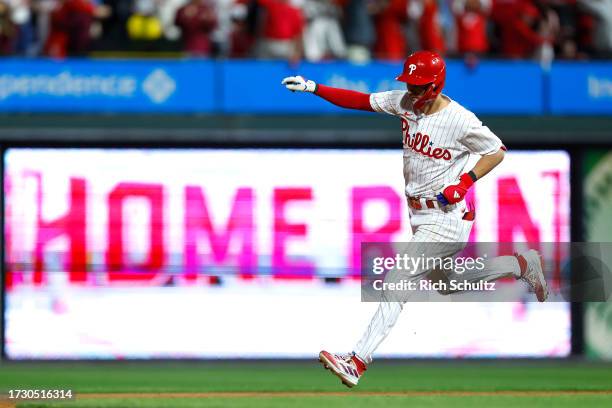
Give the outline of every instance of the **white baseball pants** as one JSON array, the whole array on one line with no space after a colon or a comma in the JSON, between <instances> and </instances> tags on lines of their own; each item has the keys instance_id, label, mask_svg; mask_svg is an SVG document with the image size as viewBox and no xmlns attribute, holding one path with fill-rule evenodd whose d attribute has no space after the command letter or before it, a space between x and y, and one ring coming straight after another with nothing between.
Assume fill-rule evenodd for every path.
<instances>
[{"instance_id":1,"label":"white baseball pants","mask_svg":"<svg viewBox=\"0 0 612 408\"><path fill-rule=\"evenodd\" d=\"M467 221L462 218L466 210L465 203L461 202L445 210L435 209L412 210L410 219L413 235L408 249L409 255L442 258L455 255L464 248L468 240L473 221ZM391 295L380 303L366 330L358 342L353 351L368 364L372 361L372 355L377 348L388 335L395 324L406 302L405 300L394 300ZM514 256L501 256L486 261L484 269L466 271L462 278L470 282L495 280L505 276L520 277L520 267L517 260ZM421 280L433 271L424 269L412 274L402 270L392 270L387 274L398 274L395 279ZM448 278L452 279L460 275L445 272ZM431 245L437 242L451 243L451 245Z\"/></svg>"}]
</instances>

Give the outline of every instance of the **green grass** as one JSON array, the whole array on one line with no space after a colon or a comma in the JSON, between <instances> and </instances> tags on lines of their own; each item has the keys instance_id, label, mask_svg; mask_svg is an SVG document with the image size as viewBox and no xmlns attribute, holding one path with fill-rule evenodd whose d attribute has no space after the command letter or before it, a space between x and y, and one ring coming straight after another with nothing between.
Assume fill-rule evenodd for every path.
<instances>
[{"instance_id":1,"label":"green grass","mask_svg":"<svg viewBox=\"0 0 612 408\"><path fill-rule=\"evenodd\" d=\"M357 389L348 390L340 384L339 380L325 371L315 362L192 362L178 363L174 362L60 363L5 363L0 366L0 389L46 389L69 388L76 392L77 400L63 403L47 402L20 402L17 407L147 407L315 407L319 408L336 407L416 406L421 407L513 407L522 406L589 407L612 406L612 365L558 361L428 361L378 362L371 366ZM163 393L167 392L189 393L224 392L310 392L310 395L294 397L286 395L240 396L230 395L175 399L153 398L129 398L79 399L78 395L85 393ZM400 396L371 395L380 392L442 392L446 391L487 392L535 391L564 392L558 395L489 395L421 395ZM567 391L609 391L609 394L568 394ZM343 393L334 395L316 394L326 392Z\"/></svg>"},{"instance_id":2,"label":"green grass","mask_svg":"<svg viewBox=\"0 0 612 408\"><path fill-rule=\"evenodd\" d=\"M514 407L587 407L610 407L610 398L601 396L561 396L536 398L532 397L512 397L508 396L492 397L448 397L442 396L420 397L378 397L353 395L344 397L280 398L219 399L215 398L197 399L160 399L156 400L136 399L121 399L89 400L77 403L71 402L45 405L25 403L18 405L24 408L52 407L63 408L120 408L127 407L159 408L176 407L185 408L208 407L223 407L246 408L258 407L281 408L289 407L302 408L317 407L321 408L334 407L360 408L381 407L385 408L398 406L405 407L473 407L493 408Z\"/></svg>"}]
</instances>

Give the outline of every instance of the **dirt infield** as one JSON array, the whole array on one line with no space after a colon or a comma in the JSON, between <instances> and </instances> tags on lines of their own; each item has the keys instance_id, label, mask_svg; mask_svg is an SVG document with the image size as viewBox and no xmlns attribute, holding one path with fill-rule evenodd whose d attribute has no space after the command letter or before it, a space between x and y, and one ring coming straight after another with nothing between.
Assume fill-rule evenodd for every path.
<instances>
[{"instance_id":1,"label":"dirt infield","mask_svg":"<svg viewBox=\"0 0 612 408\"><path fill-rule=\"evenodd\" d=\"M573 391L461 391L423 391L395 392L363 392L347 390L343 392L223 392L183 393L114 393L110 394L100 393L83 393L76 396L77 399L109 398L254 398L272 398L277 397L281 398L292 397L316 397L357 395L362 396L381 396L386 397L390 396L405 397L428 396L468 397L477 396L502 396L525 397L539 397L573 395L612 395L612 390L597 390L589 391L585 390Z\"/></svg>"}]
</instances>

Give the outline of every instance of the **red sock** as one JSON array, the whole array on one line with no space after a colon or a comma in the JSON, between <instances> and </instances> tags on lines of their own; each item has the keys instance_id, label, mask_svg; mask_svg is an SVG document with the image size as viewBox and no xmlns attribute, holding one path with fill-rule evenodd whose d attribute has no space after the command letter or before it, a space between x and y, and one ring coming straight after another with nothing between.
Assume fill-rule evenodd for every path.
<instances>
[{"instance_id":1,"label":"red sock","mask_svg":"<svg viewBox=\"0 0 612 408\"><path fill-rule=\"evenodd\" d=\"M527 262L523 256L519 254L515 254L515 258L516 257L520 268L521 276L524 274L527 268Z\"/></svg>"},{"instance_id":2,"label":"red sock","mask_svg":"<svg viewBox=\"0 0 612 408\"><path fill-rule=\"evenodd\" d=\"M356 366L360 374L368 369L365 363L358 356L354 354L352 359Z\"/></svg>"}]
</instances>

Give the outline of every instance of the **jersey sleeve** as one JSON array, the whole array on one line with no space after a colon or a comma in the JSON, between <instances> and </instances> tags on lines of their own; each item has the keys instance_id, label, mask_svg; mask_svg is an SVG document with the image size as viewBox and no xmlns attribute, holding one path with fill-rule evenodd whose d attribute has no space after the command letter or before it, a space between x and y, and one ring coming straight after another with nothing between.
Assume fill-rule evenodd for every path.
<instances>
[{"instance_id":1,"label":"jersey sleeve","mask_svg":"<svg viewBox=\"0 0 612 408\"><path fill-rule=\"evenodd\" d=\"M463 137L458 141L471 153L481 155L487 155L492 154L501 149L506 150L506 149L499 137L495 134L477 118L474 115L472 119L468 122L466 130Z\"/></svg>"},{"instance_id":2,"label":"jersey sleeve","mask_svg":"<svg viewBox=\"0 0 612 408\"><path fill-rule=\"evenodd\" d=\"M401 107L401 102L406 93L405 91L393 90L394 91L389 91L370 94L370 102L372 109L376 112L382 113L386 113L392 115L401 115L402 108Z\"/></svg>"}]
</instances>

